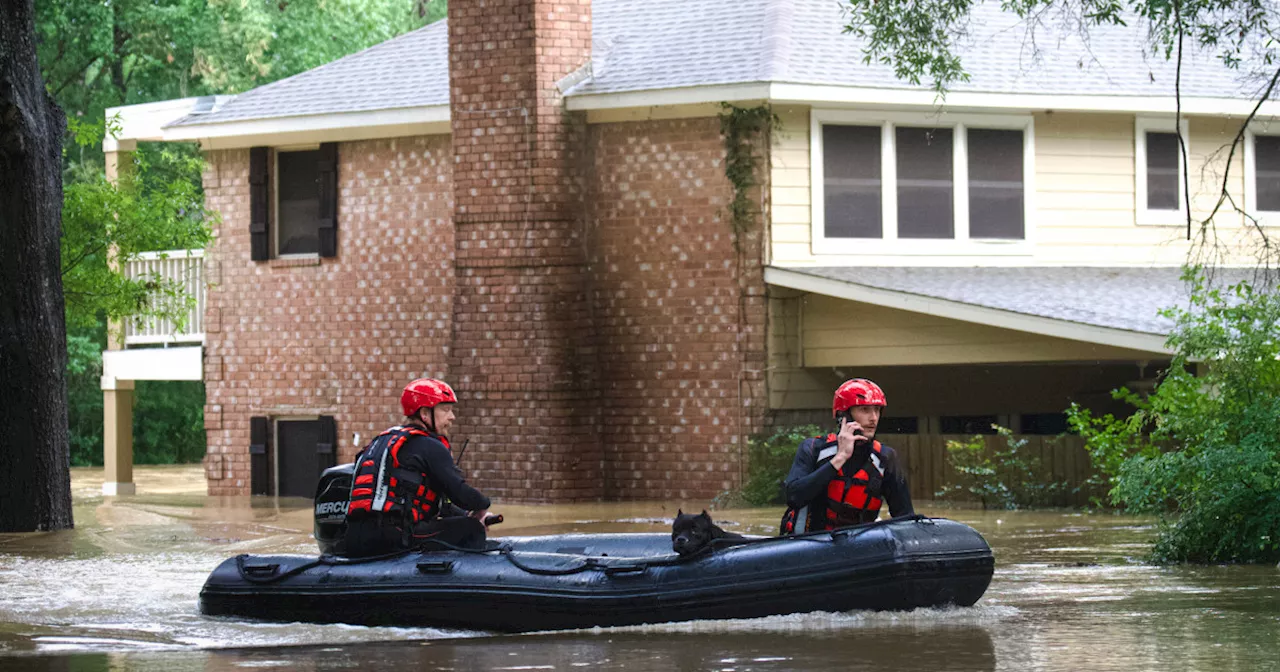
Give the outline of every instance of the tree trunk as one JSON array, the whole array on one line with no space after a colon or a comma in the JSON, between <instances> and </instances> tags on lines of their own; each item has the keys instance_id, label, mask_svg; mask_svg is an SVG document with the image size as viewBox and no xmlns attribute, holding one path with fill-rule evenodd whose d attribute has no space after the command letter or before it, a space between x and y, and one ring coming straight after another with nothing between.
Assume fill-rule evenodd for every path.
<instances>
[{"instance_id":1,"label":"tree trunk","mask_svg":"<svg viewBox=\"0 0 1280 672\"><path fill-rule=\"evenodd\" d=\"M5 0L0 3L0 533L72 527L66 384L66 341L60 259L62 190L60 149L66 120L46 91L36 57L33 0Z\"/></svg>"}]
</instances>

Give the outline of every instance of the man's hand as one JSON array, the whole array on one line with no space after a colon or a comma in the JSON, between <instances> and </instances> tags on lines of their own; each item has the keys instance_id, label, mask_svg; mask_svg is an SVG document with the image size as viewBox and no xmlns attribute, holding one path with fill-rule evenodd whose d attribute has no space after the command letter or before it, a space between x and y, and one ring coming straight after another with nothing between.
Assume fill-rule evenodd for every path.
<instances>
[{"instance_id":1,"label":"man's hand","mask_svg":"<svg viewBox=\"0 0 1280 672\"><path fill-rule=\"evenodd\" d=\"M483 522L489 513L488 508L483 510L471 511L467 515Z\"/></svg>"},{"instance_id":2,"label":"man's hand","mask_svg":"<svg viewBox=\"0 0 1280 672\"><path fill-rule=\"evenodd\" d=\"M861 434L862 429L858 422L849 421L844 423L837 438L838 446L837 454L832 458L831 463L837 470L841 469L846 462L852 455L858 442L864 442L870 440Z\"/></svg>"}]
</instances>

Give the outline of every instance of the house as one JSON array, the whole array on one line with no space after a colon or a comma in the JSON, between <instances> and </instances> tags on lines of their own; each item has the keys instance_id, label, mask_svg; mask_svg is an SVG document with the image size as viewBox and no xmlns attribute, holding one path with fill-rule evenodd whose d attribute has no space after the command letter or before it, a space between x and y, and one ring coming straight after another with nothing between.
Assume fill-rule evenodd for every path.
<instances>
[{"instance_id":1,"label":"house","mask_svg":"<svg viewBox=\"0 0 1280 672\"><path fill-rule=\"evenodd\" d=\"M1184 211L1210 208L1228 162L1223 151L1252 105L1253 85L1206 54L1189 54L1183 62L1181 127L1190 149L1184 169L1175 133L1174 65L1145 51L1142 27L1094 28L1090 42L1041 26L1038 41L991 5L979 5L961 57L972 76L940 101L931 90L898 81L887 66L863 63L860 41L842 33L841 7L825 0L486 2L452 0L445 20L305 73L237 95L120 107L124 133L105 144L112 161L141 141L197 141L206 152L205 194L222 219L201 264L207 283L201 341L181 355L206 383L209 493L310 496L317 470L351 456L378 431L397 421L397 391L418 375L445 378L461 393L459 436L472 439L462 463L478 485L502 498L531 501L712 497L742 481L746 438L773 424L828 418L831 391L846 376L869 376L885 386L890 402L883 430L909 436L984 431L995 421L1028 435L1060 433L1071 400L1105 408L1116 385L1149 385L1169 359L1160 309L1183 300L1178 268L1189 254ZM720 116L725 102L746 108L768 103L780 122L759 146L762 185L747 194L762 206L756 225L738 232L725 213L735 189L726 176ZM1280 211L1280 132L1259 121L1231 160L1227 191L1259 211ZM129 380L178 370L153 363L162 351L126 347L108 356L108 410L127 407ZM127 484L127 414L116 415L107 448L118 466L107 481ZM1224 213L1215 221L1229 245L1243 241L1244 219ZM1176 186L1185 176L1194 195L1188 205ZM1247 263L1243 248L1224 261Z\"/></svg>"}]
</instances>

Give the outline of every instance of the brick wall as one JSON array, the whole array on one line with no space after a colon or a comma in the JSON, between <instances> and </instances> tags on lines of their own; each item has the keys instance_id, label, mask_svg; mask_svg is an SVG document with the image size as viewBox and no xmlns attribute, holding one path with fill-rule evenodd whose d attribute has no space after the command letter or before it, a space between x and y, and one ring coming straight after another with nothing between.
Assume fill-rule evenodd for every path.
<instances>
[{"instance_id":1,"label":"brick wall","mask_svg":"<svg viewBox=\"0 0 1280 672\"><path fill-rule=\"evenodd\" d=\"M589 196L591 217L590 242L594 310L597 328L605 469L609 492L619 498L708 499L739 482L743 437L759 429L766 404L763 379L765 318L759 230L744 235L737 250L723 209L733 193L724 173L724 154L717 118L692 119L591 125L589 141L593 155Z\"/></svg>"},{"instance_id":2,"label":"brick wall","mask_svg":"<svg viewBox=\"0 0 1280 672\"><path fill-rule=\"evenodd\" d=\"M395 404L404 382L421 375L439 376L454 384L462 400L455 436L473 439L462 466L474 484L495 497L521 501L674 498L707 500L739 482L744 437L760 429L764 411L765 306L760 229L735 238L722 212L730 196L716 118L592 125L565 110L555 83L587 61L590 41L590 2L454 0L449 7L452 136L343 143L339 149L339 256L300 263L249 261L248 150L209 152L205 183L208 205L223 215L210 255L206 358L210 494L249 493L249 417L257 415L335 415L342 461L354 455L353 433L368 437L400 419Z\"/></svg>"},{"instance_id":3,"label":"brick wall","mask_svg":"<svg viewBox=\"0 0 1280 672\"><path fill-rule=\"evenodd\" d=\"M539 0L457 0L449 4L451 118L454 148L457 291L451 371L462 402L458 432L479 444L464 465L476 483L492 495L523 500L591 500L603 497L600 470L603 451L598 439L594 386L593 331L586 285L581 180L578 167L584 120L565 112L555 82L586 62L590 47L590 1L550 2Z\"/></svg>"},{"instance_id":4,"label":"brick wall","mask_svg":"<svg viewBox=\"0 0 1280 672\"><path fill-rule=\"evenodd\" d=\"M354 456L353 434L358 432L362 443L400 418L396 401L405 382L420 375L448 377L446 354L451 335L454 281L450 142L447 135L344 143L339 146L339 244L336 258L303 262L250 261L248 150L209 151L204 181L208 206L222 215L208 258L207 336L205 362L209 492L213 494L249 494L249 417L259 415L333 415L337 419L340 462Z\"/></svg>"}]
</instances>

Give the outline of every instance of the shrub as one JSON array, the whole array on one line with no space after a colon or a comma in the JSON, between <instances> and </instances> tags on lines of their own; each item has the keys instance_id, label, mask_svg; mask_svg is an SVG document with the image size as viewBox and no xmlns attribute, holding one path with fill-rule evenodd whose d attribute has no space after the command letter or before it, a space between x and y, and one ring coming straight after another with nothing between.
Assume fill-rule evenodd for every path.
<instances>
[{"instance_id":1,"label":"shrub","mask_svg":"<svg viewBox=\"0 0 1280 672\"><path fill-rule=\"evenodd\" d=\"M816 424L776 428L772 433L752 436L748 441L748 471L746 479L738 491L721 493L713 504L720 508L736 504L760 506L785 504L784 480L793 462L799 444L806 439L827 433Z\"/></svg>"},{"instance_id":2,"label":"shrub","mask_svg":"<svg viewBox=\"0 0 1280 672\"><path fill-rule=\"evenodd\" d=\"M946 447L948 461L956 475L956 482L945 486L935 494L943 499L979 500L984 508L1014 509L1050 505L1068 491L1067 483L1047 481L1041 476L1041 460L1024 450L1028 442L1025 438L1016 438L1008 428L992 425L1002 438L1005 446L989 449L983 436L974 436L968 441L948 441Z\"/></svg>"},{"instance_id":3,"label":"shrub","mask_svg":"<svg viewBox=\"0 0 1280 672\"><path fill-rule=\"evenodd\" d=\"M1085 408L1071 407L1068 420L1086 438L1090 452L1111 483L1111 499L1133 511L1160 515L1160 532L1152 556L1157 562L1275 562L1280 559L1280 294L1256 291L1247 283L1232 285L1224 291L1208 287L1200 274L1189 271L1185 278L1193 284L1190 309L1165 311L1176 323L1168 342L1177 354L1150 396L1142 397L1123 388L1112 393L1136 407L1131 418L1093 417ZM1203 367L1200 377L1191 372L1197 362Z\"/></svg>"}]
</instances>

